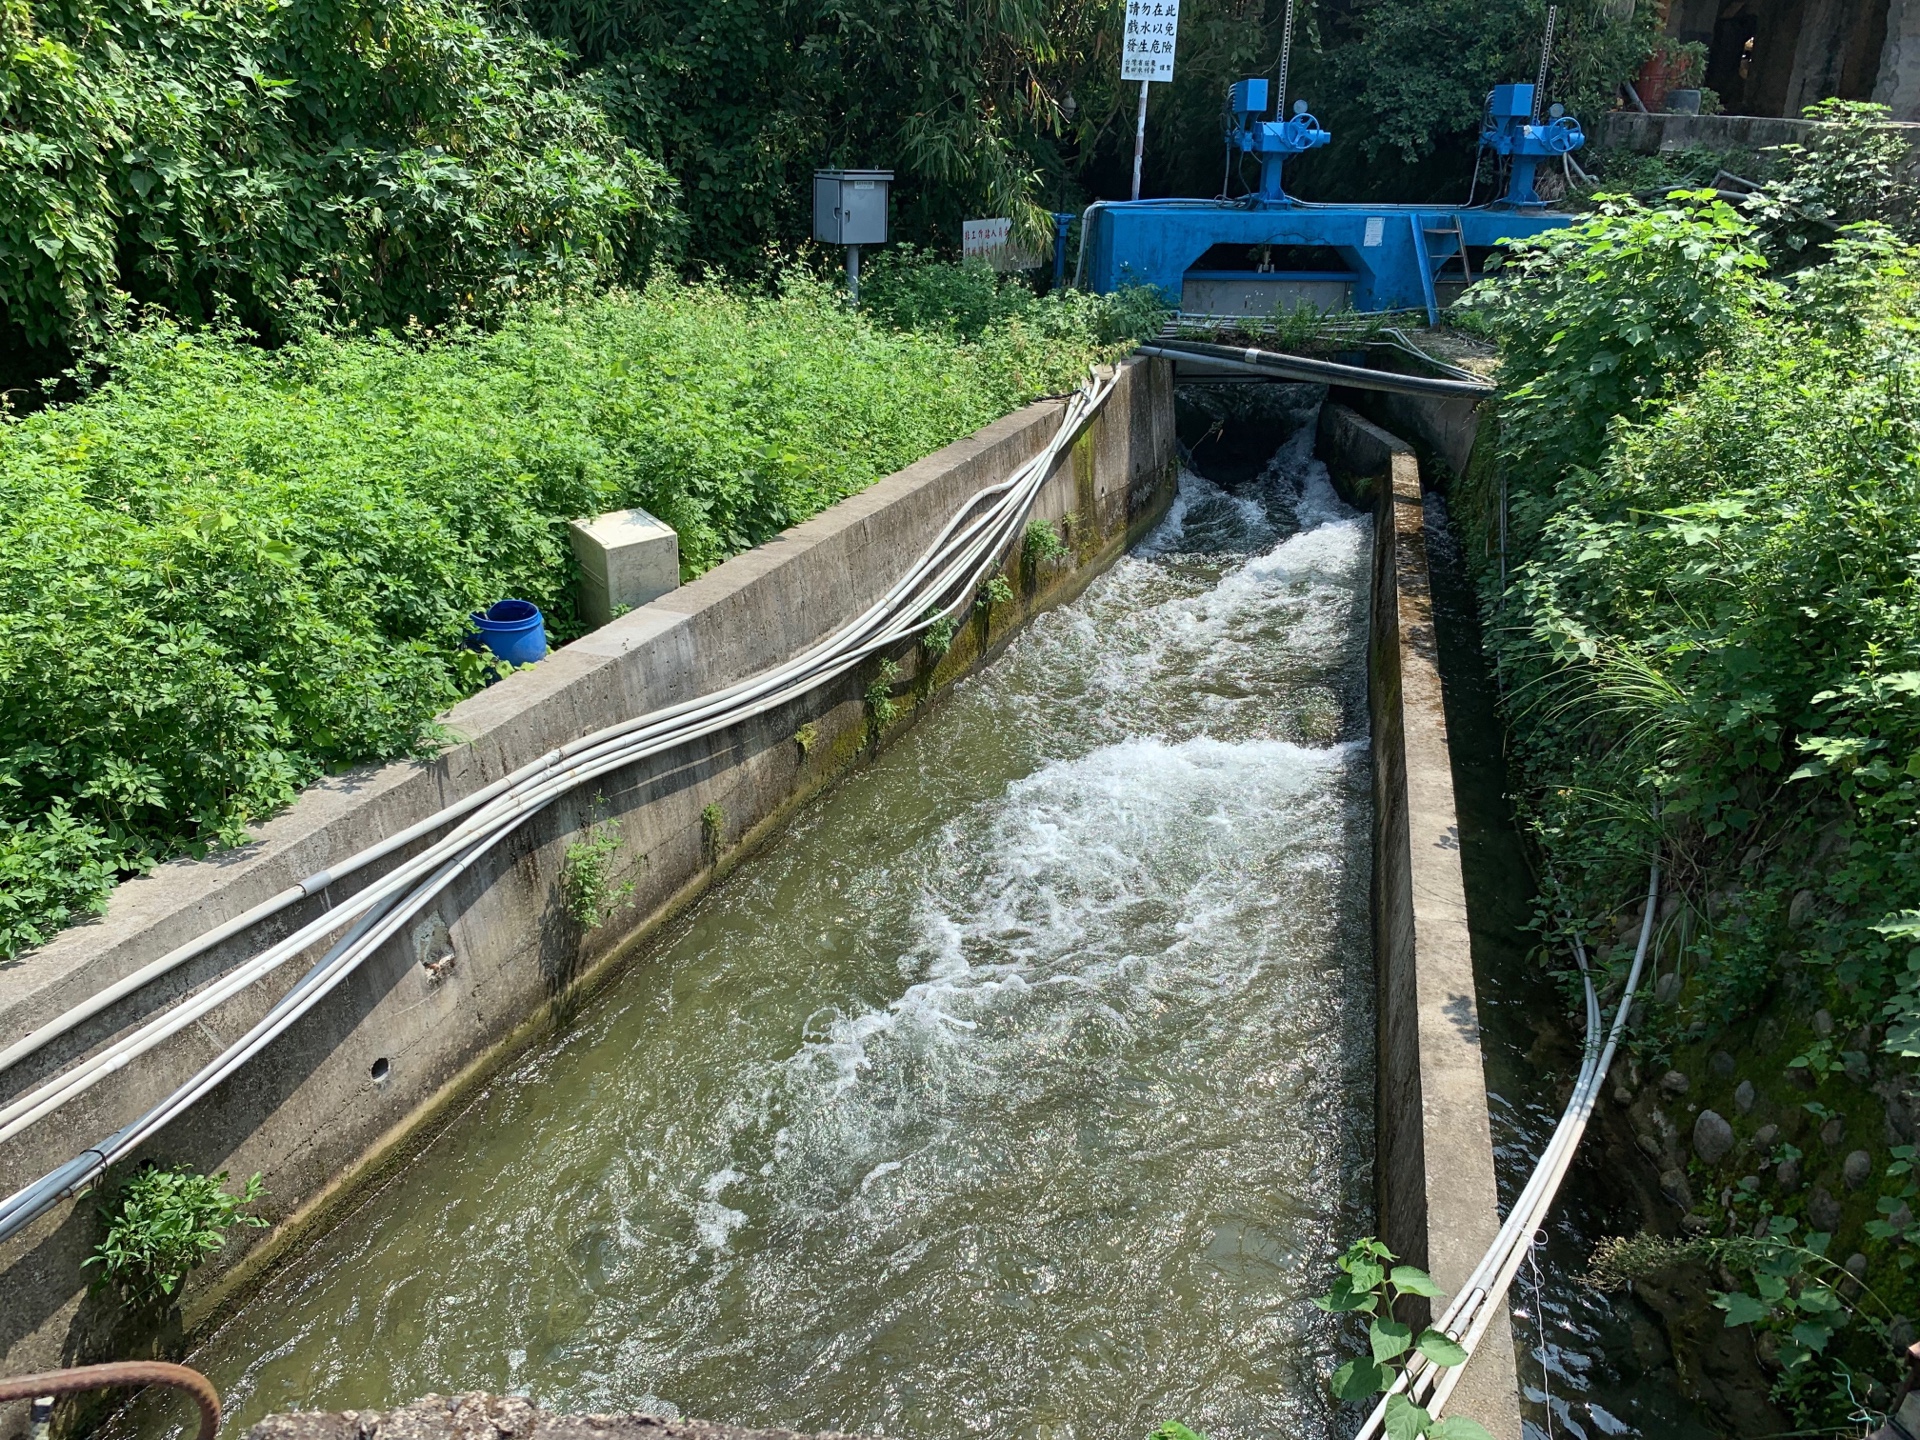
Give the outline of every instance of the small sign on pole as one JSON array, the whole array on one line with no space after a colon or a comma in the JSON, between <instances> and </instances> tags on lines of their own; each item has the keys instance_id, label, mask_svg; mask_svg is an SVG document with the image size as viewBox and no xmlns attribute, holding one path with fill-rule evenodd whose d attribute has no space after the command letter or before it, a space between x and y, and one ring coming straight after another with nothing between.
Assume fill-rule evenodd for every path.
<instances>
[{"instance_id":1,"label":"small sign on pole","mask_svg":"<svg viewBox=\"0 0 1920 1440\"><path fill-rule=\"evenodd\" d=\"M1179 7L1179 0L1128 0L1122 71L1122 80L1169 82L1173 75Z\"/></svg>"},{"instance_id":2,"label":"small sign on pole","mask_svg":"<svg viewBox=\"0 0 1920 1440\"><path fill-rule=\"evenodd\" d=\"M1170 81L1173 73L1177 36L1179 0L1127 0L1121 80L1137 80L1140 84L1132 178L1131 199L1140 199L1148 86L1153 81Z\"/></svg>"}]
</instances>

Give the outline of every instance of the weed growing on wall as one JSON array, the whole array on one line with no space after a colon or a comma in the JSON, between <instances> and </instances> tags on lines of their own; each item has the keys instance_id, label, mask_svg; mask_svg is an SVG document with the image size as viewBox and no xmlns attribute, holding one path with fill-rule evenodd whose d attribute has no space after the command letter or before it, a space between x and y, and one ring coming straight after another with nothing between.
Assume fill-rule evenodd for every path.
<instances>
[{"instance_id":1,"label":"weed growing on wall","mask_svg":"<svg viewBox=\"0 0 1920 1440\"><path fill-rule=\"evenodd\" d=\"M937 664L950 650L957 627L957 622L953 616L943 615L934 619L921 634L920 647L929 661Z\"/></svg>"},{"instance_id":2,"label":"weed growing on wall","mask_svg":"<svg viewBox=\"0 0 1920 1440\"><path fill-rule=\"evenodd\" d=\"M226 1193L227 1172L204 1176L187 1167L153 1167L144 1168L125 1182L99 1212L106 1225L105 1234L83 1266L98 1267L96 1285L116 1291L132 1307L151 1310L172 1303L188 1275L223 1247L233 1225L264 1228L268 1221L239 1211L265 1197L261 1175L252 1175L239 1195Z\"/></svg>"},{"instance_id":3,"label":"weed growing on wall","mask_svg":"<svg viewBox=\"0 0 1920 1440\"><path fill-rule=\"evenodd\" d=\"M1022 556L1028 566L1035 569L1068 555L1068 548L1054 524L1045 520L1036 518L1028 522L1023 535Z\"/></svg>"},{"instance_id":4,"label":"weed growing on wall","mask_svg":"<svg viewBox=\"0 0 1920 1440\"><path fill-rule=\"evenodd\" d=\"M725 809L715 801L703 807L701 814L701 835L703 855L708 864L716 863L725 849L727 821Z\"/></svg>"},{"instance_id":5,"label":"weed growing on wall","mask_svg":"<svg viewBox=\"0 0 1920 1440\"><path fill-rule=\"evenodd\" d=\"M1010 602L1013 598L1013 590L1010 581L1003 575L996 574L987 581L976 597L975 606L976 611L983 614L989 612L994 606Z\"/></svg>"},{"instance_id":6,"label":"weed growing on wall","mask_svg":"<svg viewBox=\"0 0 1920 1440\"><path fill-rule=\"evenodd\" d=\"M560 879L563 901L569 916L585 931L599 927L636 888L632 881L616 882L613 877L613 863L623 844L618 823L608 820L589 827L582 839L567 845Z\"/></svg>"},{"instance_id":7,"label":"weed growing on wall","mask_svg":"<svg viewBox=\"0 0 1920 1440\"><path fill-rule=\"evenodd\" d=\"M865 691L864 702L867 714L869 738L876 741L898 716L899 708L892 689L902 675L901 667L890 659L883 658L879 663L876 678Z\"/></svg>"},{"instance_id":8,"label":"weed growing on wall","mask_svg":"<svg viewBox=\"0 0 1920 1440\"><path fill-rule=\"evenodd\" d=\"M432 717L486 680L487 664L462 646L471 612L508 595L539 604L556 644L580 634L569 518L641 505L678 530L684 574L691 577L1038 395L1073 387L1089 363L1118 353L1062 306L1008 319L974 339L890 329L849 310L836 291L794 271L773 295L667 282L561 309L533 310L494 333L421 342L315 336L267 353L237 334L158 321L119 336L102 354L107 379L87 400L0 425L0 958L103 906L111 879L172 855L244 841L248 827L328 770L430 751L442 741Z\"/></svg>"}]
</instances>

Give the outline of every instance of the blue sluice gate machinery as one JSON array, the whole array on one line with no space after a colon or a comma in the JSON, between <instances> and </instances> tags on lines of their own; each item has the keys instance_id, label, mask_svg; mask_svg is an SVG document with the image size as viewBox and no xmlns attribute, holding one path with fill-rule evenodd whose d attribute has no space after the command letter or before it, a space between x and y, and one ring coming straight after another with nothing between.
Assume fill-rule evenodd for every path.
<instances>
[{"instance_id":1,"label":"blue sluice gate machinery","mask_svg":"<svg viewBox=\"0 0 1920 1440\"><path fill-rule=\"evenodd\" d=\"M1556 107L1544 120L1537 112L1534 84L1503 84L1493 90L1480 143L1504 164L1507 186L1497 199L1478 206L1313 204L1287 196L1282 183L1286 159L1327 144L1331 137L1300 100L1289 118L1266 119L1269 84L1252 78L1232 87L1230 151L1259 159L1259 188L1237 200L1164 199L1099 203L1089 209L1083 245L1091 288L1104 294L1127 284L1155 285L1186 314L1263 317L1305 303L1324 310L1380 311L1424 308L1436 320L1443 292L1475 280L1487 254L1504 243L1570 224L1572 216L1547 212L1532 183L1539 163L1569 154L1585 143L1579 124ZM1226 261L1209 253L1225 246Z\"/></svg>"}]
</instances>

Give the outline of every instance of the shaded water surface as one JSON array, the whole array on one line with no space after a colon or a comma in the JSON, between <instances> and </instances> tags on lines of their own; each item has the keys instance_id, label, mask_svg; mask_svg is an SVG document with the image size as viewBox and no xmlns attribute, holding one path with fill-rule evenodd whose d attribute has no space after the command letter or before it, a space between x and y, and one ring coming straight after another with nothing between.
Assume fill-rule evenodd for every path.
<instances>
[{"instance_id":1,"label":"shaded water surface","mask_svg":"<svg viewBox=\"0 0 1920 1440\"><path fill-rule=\"evenodd\" d=\"M1164 524L1072 604L1037 620L1001 660L941 701L921 725L710 894L570 1028L493 1085L414 1162L316 1244L194 1357L231 1401L230 1430L281 1408L387 1406L429 1391L510 1390L562 1411L662 1408L728 1421L925 1436L1138 1437L1162 1418L1181 1417L1219 1439L1332 1434L1323 1378L1337 1359L1335 1334L1309 1305L1342 1241L1370 1227L1372 1041L1364 638L1369 521L1342 508L1308 454L1312 415L1292 440L1234 493L1189 473Z\"/></svg>"}]
</instances>

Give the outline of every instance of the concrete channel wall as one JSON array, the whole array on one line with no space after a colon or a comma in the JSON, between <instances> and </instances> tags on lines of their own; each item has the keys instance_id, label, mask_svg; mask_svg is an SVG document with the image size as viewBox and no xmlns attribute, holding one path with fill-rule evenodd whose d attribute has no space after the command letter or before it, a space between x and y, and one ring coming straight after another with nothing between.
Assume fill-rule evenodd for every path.
<instances>
[{"instance_id":1,"label":"concrete channel wall","mask_svg":"<svg viewBox=\"0 0 1920 1440\"><path fill-rule=\"evenodd\" d=\"M801 803L878 748L865 695L881 676L877 662L802 701L608 778L531 819L278 1042L156 1138L147 1154L210 1171L265 1175L269 1231L237 1231L220 1264L196 1276L184 1300L184 1324L198 1326L243 1295L312 1227L423 1141L477 1084L570 1011L585 991ZM11 1041L194 936L567 741L624 718L706 693L768 668L826 635L877 599L968 497L1009 474L1050 440L1063 407L1047 400L994 423L460 704L444 720L463 740L427 762L394 764L326 780L258 831L257 844L201 862L176 861L119 888L107 914L0 971L0 1043ZM962 627L945 657L929 671L917 649L898 655L896 730L910 723L927 697L990 657L1034 611L1070 598L1165 511L1178 478L1170 367L1161 361L1128 361L1106 406L1056 468L1034 512L1064 528L1070 555L1035 567L1017 557L1008 562L1014 597ZM108 1297L88 1294L81 1263L97 1239L94 1198L67 1200L0 1249L0 1375L180 1349L186 1335L138 1329ZM302 957L0 1148L0 1194L14 1191L146 1110L256 1021L315 957ZM87 1023L0 1079L0 1096L11 1098L213 978L397 863L397 857L280 916L244 944L226 944ZM563 903L566 846L608 821L619 826L614 880L634 886L629 903L602 927L584 934ZM0 1407L0 1437L25 1434L25 1406Z\"/></svg>"},{"instance_id":2,"label":"concrete channel wall","mask_svg":"<svg viewBox=\"0 0 1920 1440\"><path fill-rule=\"evenodd\" d=\"M582 997L802 803L878 748L863 699L878 667L669 758L634 767L537 817L280 1042L159 1137L154 1157L267 1178L272 1230L237 1233L230 1253L191 1284L180 1328L157 1334L134 1327L107 1297L87 1295L80 1263L96 1239L92 1198L69 1201L0 1249L0 1374L180 1349L190 1333L248 1294L281 1258L421 1144L519 1050L568 1016ZM454 708L445 722L466 739L428 762L390 765L327 780L259 831L258 844L203 862L176 862L119 889L108 914L0 972L0 1041L9 1041L201 931L583 732L711 690L766 668L823 636L877 597L963 500L1040 450L1057 424L1058 402L1041 402L991 425ZM1381 1028L1377 1169L1381 1234L1399 1253L1455 1286L1498 1228L1445 729L1428 607L1417 463L1404 442L1335 404L1322 414L1322 451L1350 494L1376 510L1370 677L1376 802L1374 920ZM903 653L898 728L912 723L927 697L990 658L1034 611L1069 599L1165 511L1177 476L1170 367L1135 360L1100 416L1056 469L1035 513L1065 525L1071 556L1039 572L1010 563L1015 598L965 627L934 669ZM0 1150L0 1194L17 1188L129 1119L190 1075L263 1013L309 962L305 956L257 993L239 998ZM226 945L96 1019L0 1081L0 1097L14 1096L236 964L254 947ZM620 827L615 879L635 886L629 905L589 934L566 916L560 883L566 846L609 820ZM1503 1315L1466 1375L1454 1405L1504 1440L1520 1436L1511 1336ZM339 895L288 912L265 933L286 934ZM0 1438L25 1435L25 1408L0 1406ZM1434 415L1417 430L1443 442L1456 418Z\"/></svg>"},{"instance_id":3,"label":"concrete channel wall","mask_svg":"<svg viewBox=\"0 0 1920 1440\"><path fill-rule=\"evenodd\" d=\"M1419 459L1407 443L1340 404L1328 402L1321 416L1320 453L1349 502L1373 510L1375 521L1369 644L1369 694L1375 806L1372 899L1378 1034L1376 1183L1379 1235L1404 1260L1427 1269L1451 1297L1499 1232L1500 1218L1449 745L1432 611ZM1511 1326L1504 1305L1470 1361L1449 1408L1479 1421L1499 1440L1518 1440L1522 1432ZM1434 414L1427 421L1439 432L1446 417Z\"/></svg>"}]
</instances>

